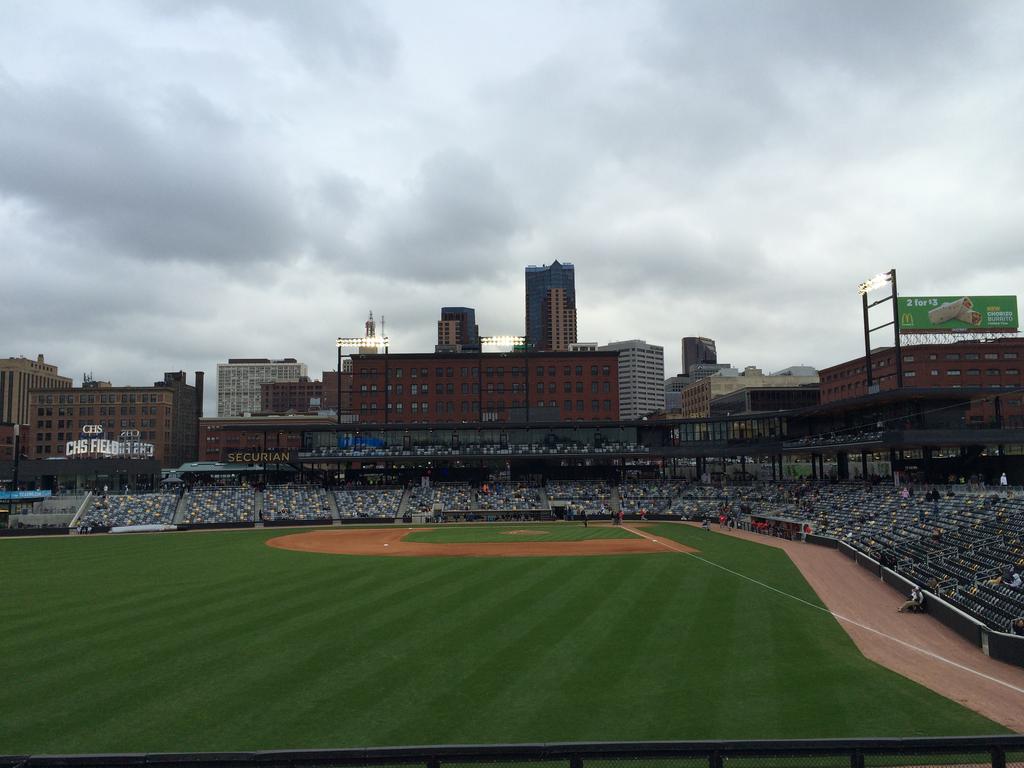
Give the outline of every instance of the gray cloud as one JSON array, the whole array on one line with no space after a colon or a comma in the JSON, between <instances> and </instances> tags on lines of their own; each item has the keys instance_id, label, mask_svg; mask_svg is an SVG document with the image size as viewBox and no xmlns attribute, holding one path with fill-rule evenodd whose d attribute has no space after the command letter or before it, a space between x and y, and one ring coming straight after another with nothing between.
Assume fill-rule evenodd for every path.
<instances>
[{"instance_id":1,"label":"gray cloud","mask_svg":"<svg viewBox=\"0 0 1024 768\"><path fill-rule=\"evenodd\" d=\"M33 88L0 82L0 193L28 201L55 228L76 231L96 249L111 249L143 260L230 263L287 258L299 238L285 180L275 173L273 162L246 153L237 142L240 126L195 92L176 90L149 124L104 94L68 87Z\"/></svg>"},{"instance_id":2,"label":"gray cloud","mask_svg":"<svg viewBox=\"0 0 1024 768\"><path fill-rule=\"evenodd\" d=\"M518 233L521 226L515 203L490 164L463 152L444 151L429 158L424 164L406 200L384 219L384 225L376 235L370 248L378 264L398 279L414 279L434 283L456 279L469 280L493 277L509 253L509 242Z\"/></svg>"},{"instance_id":3,"label":"gray cloud","mask_svg":"<svg viewBox=\"0 0 1024 768\"><path fill-rule=\"evenodd\" d=\"M333 336L359 334L368 309L386 317L395 352L431 349L440 305L475 305L484 333L515 333L523 327L523 266L558 259L576 263L580 336L600 342L637 337L664 345L669 372L678 366L678 337L698 333L716 337L723 359L775 369L795 362L826 366L861 353L857 281L895 265L905 293L1015 293L1022 282L1024 52L1018 44L1024 13L1013 3L750 0L573 5L525 2L479 9L454 0L425 7L401 0L366 3L177 0L143 4L112 0L97 5L32 3L8 7L0 31L0 255L9 276L0 310L0 355L42 352L75 376L85 369L116 381L147 382L172 369L207 369L230 356L297 356L315 373L334 366Z\"/></svg>"},{"instance_id":4,"label":"gray cloud","mask_svg":"<svg viewBox=\"0 0 1024 768\"><path fill-rule=\"evenodd\" d=\"M398 47L394 33L365 4L356 0L337 2L330 0L291 0L287 3L268 0L167 0L157 6L165 13L175 15L188 14L207 16L219 9L239 17L270 25L277 31L292 53L311 70L334 64L369 74L386 75L393 70Z\"/></svg>"}]
</instances>

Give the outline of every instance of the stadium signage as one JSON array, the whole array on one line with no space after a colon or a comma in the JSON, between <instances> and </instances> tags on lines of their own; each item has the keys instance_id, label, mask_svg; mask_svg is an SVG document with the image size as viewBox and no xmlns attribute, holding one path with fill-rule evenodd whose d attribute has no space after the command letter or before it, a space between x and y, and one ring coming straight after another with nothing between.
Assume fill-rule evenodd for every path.
<instances>
[{"instance_id":1,"label":"stadium signage","mask_svg":"<svg viewBox=\"0 0 1024 768\"><path fill-rule=\"evenodd\" d=\"M899 331L903 333L1014 332L1018 329L1017 296L955 296L902 296L898 298L899 320Z\"/></svg>"},{"instance_id":2,"label":"stadium signage","mask_svg":"<svg viewBox=\"0 0 1024 768\"><path fill-rule=\"evenodd\" d=\"M84 435L102 435L104 430L102 425L83 425L80 432Z\"/></svg>"},{"instance_id":3,"label":"stadium signage","mask_svg":"<svg viewBox=\"0 0 1024 768\"><path fill-rule=\"evenodd\" d=\"M287 451L242 451L240 452L232 452L227 454L227 461L231 463L243 463L247 464L258 463L275 463L288 462L291 454Z\"/></svg>"},{"instance_id":4,"label":"stadium signage","mask_svg":"<svg viewBox=\"0 0 1024 768\"><path fill-rule=\"evenodd\" d=\"M112 440L100 438L90 438L66 442L66 456L70 457L79 456L97 456L107 458L153 458L155 449L154 444L132 440Z\"/></svg>"}]
</instances>

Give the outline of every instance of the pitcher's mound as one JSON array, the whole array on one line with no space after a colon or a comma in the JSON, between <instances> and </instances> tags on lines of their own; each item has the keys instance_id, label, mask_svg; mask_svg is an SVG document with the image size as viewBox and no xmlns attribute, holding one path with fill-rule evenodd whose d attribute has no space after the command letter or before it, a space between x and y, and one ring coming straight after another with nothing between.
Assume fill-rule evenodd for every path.
<instances>
[{"instance_id":1,"label":"pitcher's mound","mask_svg":"<svg viewBox=\"0 0 1024 768\"><path fill-rule=\"evenodd\" d=\"M305 532L277 537L266 542L269 546L298 551L338 554L418 557L491 557L586 556L665 553L666 551L696 551L674 542L671 550L662 545L640 537L627 539L589 539L577 541L529 541L450 543L436 543L403 541L409 530L362 529Z\"/></svg>"}]
</instances>

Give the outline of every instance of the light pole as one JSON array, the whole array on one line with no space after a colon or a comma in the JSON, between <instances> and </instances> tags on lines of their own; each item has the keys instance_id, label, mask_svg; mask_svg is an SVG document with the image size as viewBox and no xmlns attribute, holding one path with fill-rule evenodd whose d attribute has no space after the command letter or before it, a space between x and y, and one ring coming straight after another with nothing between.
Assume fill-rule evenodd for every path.
<instances>
[{"instance_id":1,"label":"light pole","mask_svg":"<svg viewBox=\"0 0 1024 768\"><path fill-rule=\"evenodd\" d=\"M858 287L862 300L863 326L864 331L866 384L869 395L873 384L873 375L871 359L870 333L892 325L894 334L894 347L896 370L896 386L899 390L903 384L903 373L899 326L896 270L893 268L861 283ZM892 301L892 320L874 327L870 326L869 309L887 301ZM888 284L892 287L889 295L870 303L868 301L868 293L881 288Z\"/></svg>"},{"instance_id":2,"label":"light pole","mask_svg":"<svg viewBox=\"0 0 1024 768\"><path fill-rule=\"evenodd\" d=\"M377 349L384 348L385 360L385 424L387 420L387 402L388 398L387 387L387 364L386 359L388 354L389 336L365 336L363 337L338 337L336 341L337 350L337 423L341 424L341 370L342 348L347 347L361 348L366 347L372 347Z\"/></svg>"},{"instance_id":3,"label":"light pole","mask_svg":"<svg viewBox=\"0 0 1024 768\"><path fill-rule=\"evenodd\" d=\"M14 452L13 475L13 491L17 491L19 483L20 442L20 424L16 423L13 425L14 439Z\"/></svg>"}]
</instances>

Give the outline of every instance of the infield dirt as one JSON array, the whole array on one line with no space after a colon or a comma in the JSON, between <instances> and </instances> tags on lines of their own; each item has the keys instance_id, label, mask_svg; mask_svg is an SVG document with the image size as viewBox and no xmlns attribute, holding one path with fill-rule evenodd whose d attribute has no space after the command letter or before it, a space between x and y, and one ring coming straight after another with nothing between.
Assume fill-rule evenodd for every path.
<instances>
[{"instance_id":1,"label":"infield dirt","mask_svg":"<svg viewBox=\"0 0 1024 768\"><path fill-rule=\"evenodd\" d=\"M268 546L289 550L335 554L405 557L540 557L657 554L665 552L665 547L644 538L587 539L575 541L524 541L511 538L506 542L475 542L443 543L409 541L403 540L413 529L356 529L307 532L276 537L267 541ZM421 531L434 529L416 528ZM698 551L686 547L686 551Z\"/></svg>"}]
</instances>

